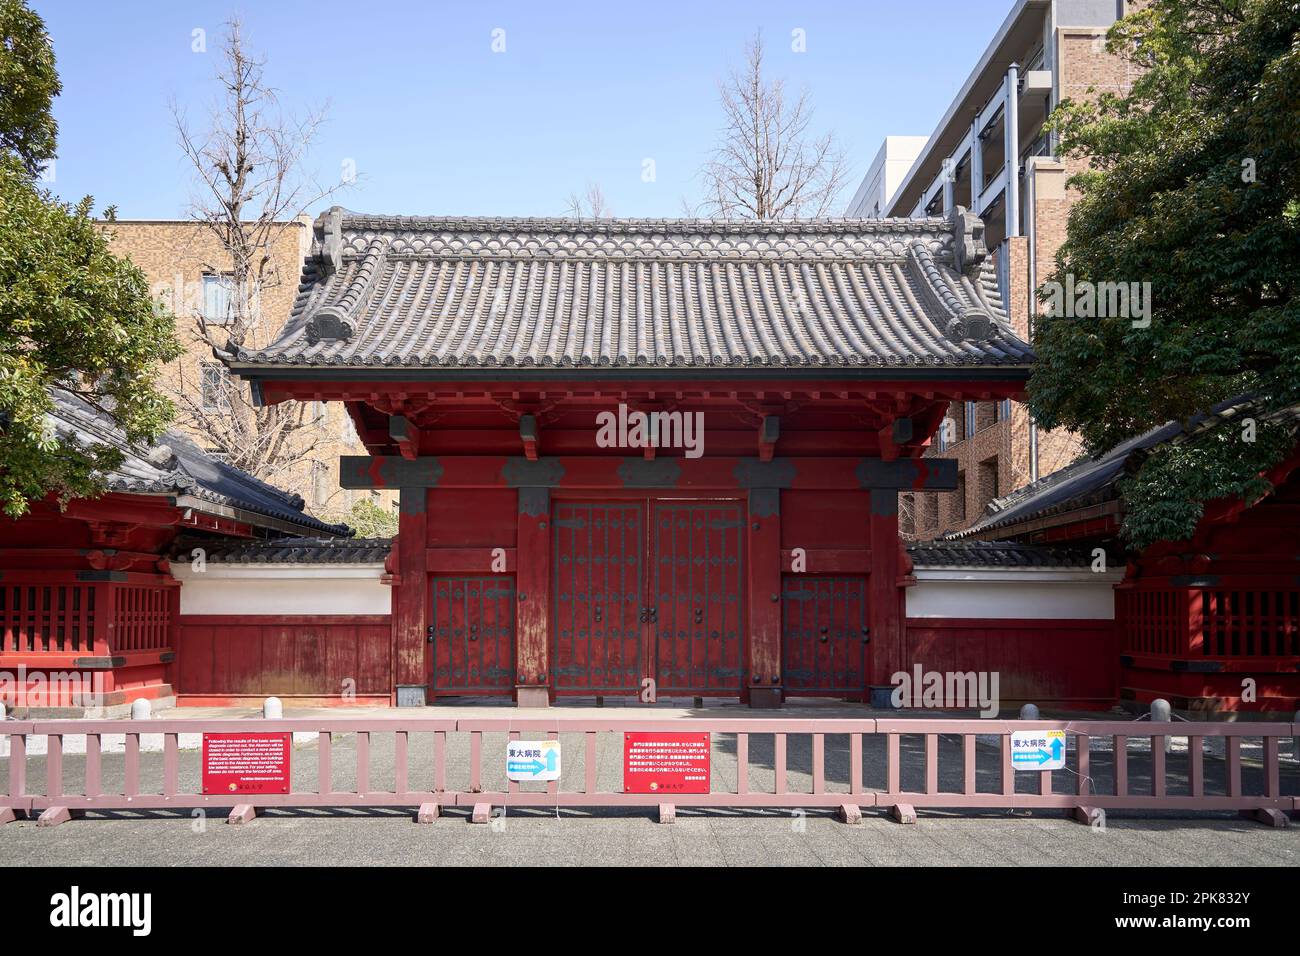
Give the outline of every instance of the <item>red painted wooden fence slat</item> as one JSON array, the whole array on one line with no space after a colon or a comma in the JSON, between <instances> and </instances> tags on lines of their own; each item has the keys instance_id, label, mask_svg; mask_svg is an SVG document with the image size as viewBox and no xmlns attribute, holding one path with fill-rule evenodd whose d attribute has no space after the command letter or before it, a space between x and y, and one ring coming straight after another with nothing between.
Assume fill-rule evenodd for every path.
<instances>
[{"instance_id":1,"label":"red painted wooden fence slat","mask_svg":"<svg viewBox=\"0 0 1300 956\"><path fill-rule=\"evenodd\" d=\"M712 735L737 735L737 787L672 797L680 805L758 807L846 807L1054 808L1075 811L1090 808L1213 810L1236 809L1272 823L1300 804L1295 775L1281 779L1278 754L1281 740L1300 734L1300 725L1279 723L1200 723L1194 736L1224 739L1227 774L1224 794L1169 794L1167 785L1153 785L1149 793L1130 794L1121 786L1112 794L1084 791L1083 778L1094 772L1087 755L1092 736L1114 735L1122 745L1133 733L1152 740L1152 773L1161 778L1161 738L1187 735L1188 725L1102 721L1001 721L918 719L655 719L647 717L569 717L456 719L420 716L408 718L305 718L256 722L259 732L318 733L322 783L317 791L258 795L189 793L178 788L181 759L175 744L181 734L248 731L249 723L238 719L167 719L147 721L15 721L5 728L11 746L9 792L0 796L0 806L24 813L58 810L256 806L598 806L643 806L663 796L597 790L592 776L603 744L621 750L621 732L680 732L684 726ZM1060 771L1060 782L1081 781L1054 792L1051 772L1040 772L1038 792L1020 792L1004 779L1001 792L939 790L938 779L947 756L938 745L944 736L958 736L963 763L969 768L970 741L995 736L1005 764L1010 734L1019 729L1062 729L1076 758L1073 770ZM484 747L484 735L538 735L559 739L565 734L584 735L587 764L582 791L549 784L545 792L483 789L483 760L499 767L500 751ZM68 789L62 772L65 735L126 733L121 785L107 793L91 779L81 791ZM469 735L471 767L466 790L437 790L445 772L446 748L435 746L434 791L410 790L409 748L398 743L412 733L428 733ZM775 760L779 771L770 789L756 791L747 784L751 740L772 734L778 755L791 735L807 739L812 755L810 791L790 793L784 784L784 757ZM849 794L828 785L824 755L826 734L870 739L886 753L883 779L858 791L850 780ZM357 735L357 774L352 787L333 793L327 782L329 742L332 732ZM161 734L167 742L162 792L141 792L140 734ZM394 734L394 790L370 791L369 764L371 737ZM26 793L27 738L46 740L46 794ZM1262 739L1264 773L1242 778L1242 738ZM924 784L918 791L904 789L919 758ZM900 747L904 736L925 741L922 748Z\"/></svg>"}]
</instances>

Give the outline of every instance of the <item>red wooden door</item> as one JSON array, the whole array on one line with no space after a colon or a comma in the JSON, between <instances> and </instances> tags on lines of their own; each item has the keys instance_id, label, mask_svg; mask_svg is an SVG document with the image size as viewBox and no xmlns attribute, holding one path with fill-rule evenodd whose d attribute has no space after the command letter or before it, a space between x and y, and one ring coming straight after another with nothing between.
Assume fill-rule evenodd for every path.
<instances>
[{"instance_id":1,"label":"red wooden door","mask_svg":"<svg viewBox=\"0 0 1300 956\"><path fill-rule=\"evenodd\" d=\"M564 501L556 503L552 519L554 547L554 593L551 649L553 684L556 693L619 694L639 692L646 665L641 616L643 605L644 508L640 502L589 503Z\"/></svg>"},{"instance_id":2,"label":"red wooden door","mask_svg":"<svg viewBox=\"0 0 1300 956\"><path fill-rule=\"evenodd\" d=\"M512 581L504 576L438 576L432 578L431 622L428 638L432 645L430 687L434 694L509 694L514 688L514 589Z\"/></svg>"},{"instance_id":3,"label":"red wooden door","mask_svg":"<svg viewBox=\"0 0 1300 956\"><path fill-rule=\"evenodd\" d=\"M742 594L743 513L739 502L655 501L651 534L651 577L649 617L652 627L657 687L659 694L738 695L743 685Z\"/></svg>"},{"instance_id":4,"label":"red wooden door","mask_svg":"<svg viewBox=\"0 0 1300 956\"><path fill-rule=\"evenodd\" d=\"M817 577L786 574L783 584L782 627L783 680L786 694L850 696L857 697L866 693L866 660L868 629L866 590L866 577L861 575Z\"/></svg>"}]
</instances>

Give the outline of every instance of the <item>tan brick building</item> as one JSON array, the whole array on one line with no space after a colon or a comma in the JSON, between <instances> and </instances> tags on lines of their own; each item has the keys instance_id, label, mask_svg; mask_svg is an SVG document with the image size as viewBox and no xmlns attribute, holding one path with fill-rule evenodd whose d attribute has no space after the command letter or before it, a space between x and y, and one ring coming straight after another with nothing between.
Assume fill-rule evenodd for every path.
<instances>
[{"instance_id":1,"label":"tan brick building","mask_svg":"<svg viewBox=\"0 0 1300 956\"><path fill-rule=\"evenodd\" d=\"M1065 98L1081 99L1128 89L1134 77L1131 65L1105 51L1104 35L1114 21L1139 4L1117 0L1017 0L888 204L886 215L908 217L944 214L957 205L971 210L985 220L987 245L996 258L1002 294L1017 335L1028 341L1032 319L1040 305L1032 294L1054 270L1054 257L1065 236L1067 212L1073 199L1065 184L1076 166L1055 156L1056 138L1042 128L1046 117ZM927 454L959 461L959 488L955 491L904 496L900 503L900 531L906 536L928 540L970 525L992 500L1072 462L1082 449L1074 435L1040 429L1032 422L1024 405L1012 402L955 402ZM870 215L869 211L850 206L849 216Z\"/></svg>"},{"instance_id":2,"label":"tan brick building","mask_svg":"<svg viewBox=\"0 0 1300 956\"><path fill-rule=\"evenodd\" d=\"M218 421L230 403L229 389L248 390L245 382L232 380L200 333L199 315L208 325L210 335L219 336L230 293L230 259L210 230L192 220L120 220L105 224L115 253L127 256L146 274L152 291L174 312L185 353L163 369L162 383L178 407L176 426L193 436L205 450L220 456L224 450L210 423ZM332 521L345 521L356 501L366 496L387 510L394 509L393 497L339 488L337 466L339 455L365 453L342 403L313 403L294 407L294 423L285 454L277 456L278 467L257 476L303 498L309 512ZM253 296L254 319L246 345L258 347L265 345L288 317L297 291L302 265L310 246L311 220L306 216L282 224L268 252L270 261L266 276Z\"/></svg>"}]
</instances>

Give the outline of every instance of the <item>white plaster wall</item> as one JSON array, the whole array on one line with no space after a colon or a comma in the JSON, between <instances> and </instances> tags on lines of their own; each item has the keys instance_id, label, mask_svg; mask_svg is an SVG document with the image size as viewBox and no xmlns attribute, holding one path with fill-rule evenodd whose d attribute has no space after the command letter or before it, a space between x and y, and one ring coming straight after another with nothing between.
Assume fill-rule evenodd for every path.
<instances>
[{"instance_id":1,"label":"white plaster wall","mask_svg":"<svg viewBox=\"0 0 1300 956\"><path fill-rule=\"evenodd\" d=\"M382 565L226 566L211 564L203 571L196 571L189 565L173 566L173 573L182 583L179 612L183 615L366 615L391 613L391 587L381 582Z\"/></svg>"},{"instance_id":2,"label":"white plaster wall","mask_svg":"<svg viewBox=\"0 0 1300 956\"><path fill-rule=\"evenodd\" d=\"M927 570L916 572L917 584L906 590L906 617L932 618L1085 619L1110 620L1114 618L1114 585L1123 577L1120 572L1055 571L1039 570L986 572L966 570Z\"/></svg>"}]
</instances>

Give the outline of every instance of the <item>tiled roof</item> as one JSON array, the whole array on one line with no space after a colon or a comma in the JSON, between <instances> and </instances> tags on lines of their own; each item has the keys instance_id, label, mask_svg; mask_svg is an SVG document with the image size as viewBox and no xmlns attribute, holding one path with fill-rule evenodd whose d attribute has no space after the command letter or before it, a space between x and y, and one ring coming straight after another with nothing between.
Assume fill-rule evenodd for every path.
<instances>
[{"instance_id":1,"label":"tiled roof","mask_svg":"<svg viewBox=\"0 0 1300 956\"><path fill-rule=\"evenodd\" d=\"M225 357L234 369L256 376L257 367L464 369L648 368L709 369L840 367L855 369L993 367L1024 374L1033 354L1010 330L980 221L959 209L951 218L781 221L446 218L361 215L336 208L316 220L316 237L291 314L275 340L261 350L236 349Z\"/></svg>"},{"instance_id":2,"label":"tiled roof","mask_svg":"<svg viewBox=\"0 0 1300 956\"><path fill-rule=\"evenodd\" d=\"M106 412L62 388L51 391L55 409L46 418L58 438L81 445L103 444L116 448L123 456L121 464L102 478L108 491L131 494L182 495L248 512L252 523L260 524L256 516L270 517L318 533L347 536L353 532L344 524L329 524L306 514L302 498L268 484L239 469L212 458L181 432L168 431L153 445L146 448L130 443L120 425Z\"/></svg>"},{"instance_id":3,"label":"tiled roof","mask_svg":"<svg viewBox=\"0 0 1300 956\"><path fill-rule=\"evenodd\" d=\"M205 560L210 563L229 564L382 564L390 553L391 541L386 538L355 538L289 537L284 538L223 542L215 545L207 541L187 540L177 546L176 553L187 558L193 547L200 546L205 549Z\"/></svg>"},{"instance_id":4,"label":"tiled roof","mask_svg":"<svg viewBox=\"0 0 1300 956\"><path fill-rule=\"evenodd\" d=\"M906 548L915 568L1078 568L1089 567L1094 559L1090 550L1075 549L996 541L936 541L911 544Z\"/></svg>"},{"instance_id":5,"label":"tiled roof","mask_svg":"<svg viewBox=\"0 0 1300 956\"><path fill-rule=\"evenodd\" d=\"M945 536L948 541L990 533L1030 519L1064 512L1113 499L1118 496L1117 482L1135 466L1158 445L1187 441L1204 430L1248 411L1252 402L1250 396L1239 396L1213 405L1209 413L1194 416L1186 423L1171 421L1121 443L1098 457L1081 456L1069 465L1011 493L990 502L981 518L969 527ZM1300 405L1291 405L1259 417L1294 423L1300 422Z\"/></svg>"}]
</instances>

